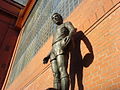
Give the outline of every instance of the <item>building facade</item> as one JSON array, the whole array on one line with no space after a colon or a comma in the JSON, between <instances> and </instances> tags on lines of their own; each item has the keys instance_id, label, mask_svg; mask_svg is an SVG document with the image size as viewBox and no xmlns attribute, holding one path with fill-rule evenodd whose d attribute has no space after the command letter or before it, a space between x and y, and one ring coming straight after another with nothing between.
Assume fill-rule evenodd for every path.
<instances>
[{"instance_id":1,"label":"building facade","mask_svg":"<svg viewBox=\"0 0 120 90\"><path fill-rule=\"evenodd\" d=\"M6 76L10 61L11 61L11 59L14 49L17 39L18 36L20 31L17 27L16 29L15 23L16 25L17 18L19 14L21 7L18 6L14 3L7 1L2 1L4 0L0 1L0 90L2 87L3 83Z\"/></svg>"},{"instance_id":2,"label":"building facade","mask_svg":"<svg viewBox=\"0 0 120 90\"><path fill-rule=\"evenodd\" d=\"M76 44L76 48L73 49L69 63L68 71L71 79L70 88L72 90L81 90L82 85L85 90L88 89L94 90L101 89L108 89L115 90L120 88L120 73L119 71L120 67L119 62L120 64L120 35L119 37L120 31L120 1L118 0L62 0L36 0L36 1L27 19L20 32L18 42L15 47L14 54L11 61L11 66L9 66L9 70L8 75L3 89L10 90L44 90L52 86L53 82L53 78L50 66L50 63L44 66L42 63L43 58L48 54L51 48L52 42L52 34L56 27L52 22L50 16L55 12L60 13L63 17L65 22L70 20L77 29L77 35L75 40ZM94 59L88 58L85 62L85 66L82 65L80 57L84 58L85 55L89 53L88 49L91 45L93 51ZM81 31L86 36L88 40L81 39ZM90 44L89 46L88 41Z\"/></svg>"}]
</instances>

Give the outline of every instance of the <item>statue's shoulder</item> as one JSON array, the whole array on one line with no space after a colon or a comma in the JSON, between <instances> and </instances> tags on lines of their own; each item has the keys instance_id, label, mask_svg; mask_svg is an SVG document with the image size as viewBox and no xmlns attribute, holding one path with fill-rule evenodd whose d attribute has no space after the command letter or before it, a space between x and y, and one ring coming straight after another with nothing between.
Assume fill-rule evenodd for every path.
<instances>
[{"instance_id":1,"label":"statue's shoulder","mask_svg":"<svg viewBox=\"0 0 120 90\"><path fill-rule=\"evenodd\" d=\"M66 27L67 26L71 25L73 24L69 21L68 21L64 23Z\"/></svg>"},{"instance_id":2,"label":"statue's shoulder","mask_svg":"<svg viewBox=\"0 0 120 90\"><path fill-rule=\"evenodd\" d=\"M68 21L63 24L73 24L69 21Z\"/></svg>"}]
</instances>

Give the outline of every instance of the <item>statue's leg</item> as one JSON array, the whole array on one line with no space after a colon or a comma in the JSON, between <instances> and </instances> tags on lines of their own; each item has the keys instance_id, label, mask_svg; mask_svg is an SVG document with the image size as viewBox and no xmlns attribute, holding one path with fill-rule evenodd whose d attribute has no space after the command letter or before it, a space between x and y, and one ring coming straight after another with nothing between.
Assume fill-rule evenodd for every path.
<instances>
[{"instance_id":1,"label":"statue's leg","mask_svg":"<svg viewBox=\"0 0 120 90\"><path fill-rule=\"evenodd\" d=\"M60 74L58 69L57 62L56 60L52 60L51 62L51 66L54 78L54 88L58 90L60 90Z\"/></svg>"},{"instance_id":2,"label":"statue's leg","mask_svg":"<svg viewBox=\"0 0 120 90\"><path fill-rule=\"evenodd\" d=\"M61 90L69 90L69 79L67 71L66 65L65 61L66 63L66 59L64 55L58 55L57 58L57 62L59 69L61 81Z\"/></svg>"}]
</instances>

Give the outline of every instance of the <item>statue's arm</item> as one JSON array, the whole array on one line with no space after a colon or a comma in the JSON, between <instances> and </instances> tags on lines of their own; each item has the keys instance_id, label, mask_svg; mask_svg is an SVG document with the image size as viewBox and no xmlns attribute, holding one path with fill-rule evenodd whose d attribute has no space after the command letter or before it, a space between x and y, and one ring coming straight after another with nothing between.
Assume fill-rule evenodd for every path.
<instances>
[{"instance_id":1,"label":"statue's arm","mask_svg":"<svg viewBox=\"0 0 120 90\"><path fill-rule=\"evenodd\" d=\"M71 40L71 38L74 34L76 30L76 29L71 22L67 22L66 21L65 26L69 31L69 35L68 36Z\"/></svg>"},{"instance_id":2,"label":"statue's arm","mask_svg":"<svg viewBox=\"0 0 120 90\"><path fill-rule=\"evenodd\" d=\"M72 37L73 37L76 31L76 27L75 29L73 25L71 22L67 22L66 21L65 26L69 31L69 34L64 38L65 46L66 46L71 40L73 45L74 43L74 41Z\"/></svg>"}]
</instances>

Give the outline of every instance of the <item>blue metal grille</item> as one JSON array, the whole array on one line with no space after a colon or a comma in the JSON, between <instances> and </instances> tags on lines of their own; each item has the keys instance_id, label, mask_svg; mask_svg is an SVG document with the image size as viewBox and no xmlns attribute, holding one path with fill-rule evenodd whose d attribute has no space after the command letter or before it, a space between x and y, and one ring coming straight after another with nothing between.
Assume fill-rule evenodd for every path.
<instances>
[{"instance_id":1,"label":"blue metal grille","mask_svg":"<svg viewBox=\"0 0 120 90\"><path fill-rule=\"evenodd\" d=\"M51 35L52 33L55 29L50 17L54 12L58 12L59 13L65 18L70 15L70 14L74 9L80 2L80 0L38 0L27 21L25 25L25 29L19 46L18 49L15 61L11 75L9 81L8 86L10 85L23 69L24 68L26 64L28 64L30 60L34 57L38 50L41 48Z\"/></svg>"}]
</instances>

